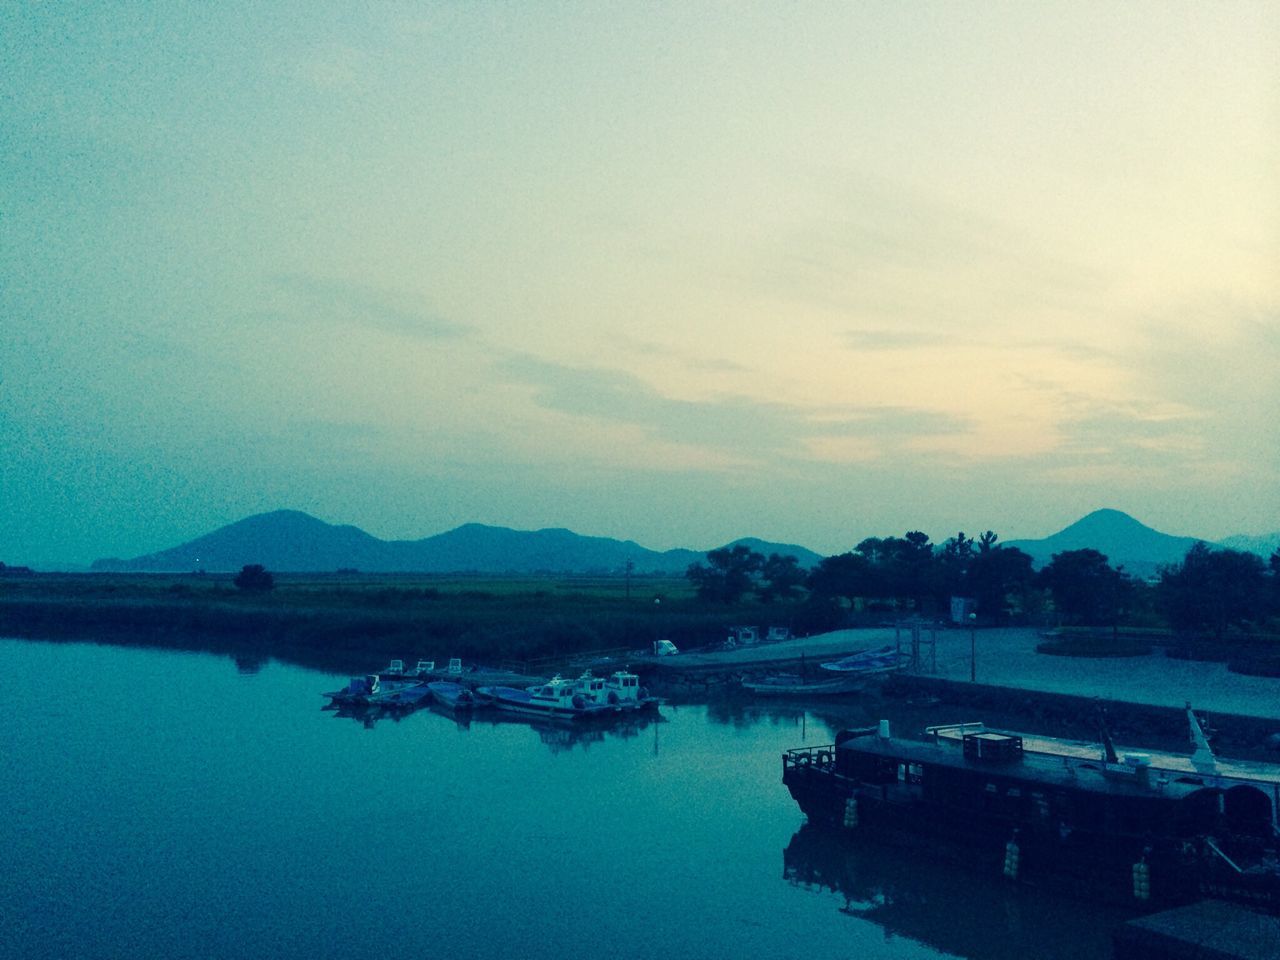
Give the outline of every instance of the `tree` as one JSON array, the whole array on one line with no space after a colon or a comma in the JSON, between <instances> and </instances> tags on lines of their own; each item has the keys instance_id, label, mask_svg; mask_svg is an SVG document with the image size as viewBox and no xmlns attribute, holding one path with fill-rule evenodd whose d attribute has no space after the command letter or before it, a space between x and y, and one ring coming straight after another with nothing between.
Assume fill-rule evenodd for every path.
<instances>
[{"instance_id":1,"label":"tree","mask_svg":"<svg viewBox=\"0 0 1280 960\"><path fill-rule=\"evenodd\" d=\"M946 540L934 556L934 573L933 577L935 601L940 606L949 606L949 597L963 595L966 589L965 579L974 555L974 541L961 530L957 535Z\"/></svg>"},{"instance_id":2,"label":"tree","mask_svg":"<svg viewBox=\"0 0 1280 960\"><path fill-rule=\"evenodd\" d=\"M979 551L971 560L965 576L965 590L975 599L978 612L985 618L998 621L1008 619L1012 599L1022 600L1035 581L1032 558L1021 550L1011 547L989 547L985 550L980 546Z\"/></svg>"},{"instance_id":3,"label":"tree","mask_svg":"<svg viewBox=\"0 0 1280 960\"><path fill-rule=\"evenodd\" d=\"M1081 549L1054 554L1050 563L1041 570L1036 580L1050 591L1056 609L1068 623L1084 625L1116 624L1123 605L1128 579L1122 570L1112 569L1105 555L1094 549Z\"/></svg>"},{"instance_id":4,"label":"tree","mask_svg":"<svg viewBox=\"0 0 1280 960\"><path fill-rule=\"evenodd\" d=\"M756 587L758 598L767 603L776 599L785 600L797 599L806 580L806 574L799 566L798 559L792 555L783 556L773 552L762 564L760 572L761 583Z\"/></svg>"},{"instance_id":5,"label":"tree","mask_svg":"<svg viewBox=\"0 0 1280 960\"><path fill-rule=\"evenodd\" d=\"M243 566L241 571L234 579L235 586L244 592L265 592L274 589L274 577L260 564L252 564Z\"/></svg>"},{"instance_id":6,"label":"tree","mask_svg":"<svg viewBox=\"0 0 1280 960\"><path fill-rule=\"evenodd\" d=\"M920 607L924 598L934 594L934 568L933 549L928 536L921 531L910 531L902 538L866 538L854 550L866 558L870 563L869 589L862 596L899 600L910 599Z\"/></svg>"},{"instance_id":7,"label":"tree","mask_svg":"<svg viewBox=\"0 0 1280 960\"><path fill-rule=\"evenodd\" d=\"M1255 554L1227 549L1213 549L1200 541L1189 549L1182 562L1162 571L1160 587L1161 604L1172 627L1181 632L1209 631L1220 640L1230 628L1265 616L1268 607L1267 576L1262 560Z\"/></svg>"},{"instance_id":8,"label":"tree","mask_svg":"<svg viewBox=\"0 0 1280 960\"><path fill-rule=\"evenodd\" d=\"M807 585L811 592L822 597L847 599L851 604L856 597L874 595L872 581L873 574L870 561L862 553L849 552L824 558L809 574Z\"/></svg>"},{"instance_id":9,"label":"tree","mask_svg":"<svg viewBox=\"0 0 1280 960\"><path fill-rule=\"evenodd\" d=\"M730 604L740 599L742 595L752 589L755 578L765 561L764 556L743 544L711 550L707 555L707 564L698 563L690 564L685 575L696 587L699 599Z\"/></svg>"}]
</instances>

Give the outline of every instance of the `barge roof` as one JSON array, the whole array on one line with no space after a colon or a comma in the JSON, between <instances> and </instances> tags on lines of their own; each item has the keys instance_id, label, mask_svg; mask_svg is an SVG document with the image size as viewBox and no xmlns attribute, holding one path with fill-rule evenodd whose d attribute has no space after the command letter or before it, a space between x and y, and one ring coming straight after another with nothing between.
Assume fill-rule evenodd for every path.
<instances>
[{"instance_id":1,"label":"barge roof","mask_svg":"<svg viewBox=\"0 0 1280 960\"><path fill-rule=\"evenodd\" d=\"M1140 749L1116 745L1115 750L1119 756L1139 756L1145 758L1152 769L1191 776L1220 778L1280 785L1280 764L1214 758L1211 765L1196 761L1192 756L1151 749ZM1021 737L1024 752L1098 762L1103 762L1102 746L1098 743L1034 735L986 728L983 724L966 723L931 727L927 730L938 740L961 744L966 733L992 733Z\"/></svg>"}]
</instances>

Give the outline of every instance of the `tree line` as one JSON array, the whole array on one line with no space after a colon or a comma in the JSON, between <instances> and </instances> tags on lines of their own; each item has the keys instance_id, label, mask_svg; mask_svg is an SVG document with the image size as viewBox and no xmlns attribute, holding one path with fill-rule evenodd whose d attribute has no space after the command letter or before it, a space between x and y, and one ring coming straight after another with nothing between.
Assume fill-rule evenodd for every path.
<instances>
[{"instance_id":1,"label":"tree line","mask_svg":"<svg viewBox=\"0 0 1280 960\"><path fill-rule=\"evenodd\" d=\"M685 574L704 602L733 604L752 594L762 602L792 602L825 627L858 612L887 612L938 616L950 614L952 597L968 598L979 622L1001 624L1049 618L1065 625L1116 626L1129 623L1164 624L1181 633L1222 637L1232 631L1272 627L1280 616L1280 550L1266 562L1255 554L1196 543L1181 560L1162 569L1154 580L1136 579L1095 549L1063 550L1037 571L1027 552L1001 544L992 530L973 538L961 532L937 546L923 532L911 531L900 537L866 538L848 552L823 558L811 571L802 570L795 556L774 554L766 556L741 544L710 551L705 561L690 565Z\"/></svg>"}]
</instances>

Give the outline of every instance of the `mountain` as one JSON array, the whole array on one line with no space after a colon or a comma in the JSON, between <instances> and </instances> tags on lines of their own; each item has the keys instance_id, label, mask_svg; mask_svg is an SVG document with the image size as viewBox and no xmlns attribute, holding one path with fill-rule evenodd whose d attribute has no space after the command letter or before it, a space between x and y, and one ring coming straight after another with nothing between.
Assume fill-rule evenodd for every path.
<instances>
[{"instance_id":1,"label":"mountain","mask_svg":"<svg viewBox=\"0 0 1280 960\"><path fill-rule=\"evenodd\" d=\"M383 541L351 525L332 525L299 511L283 510L248 517L171 549L126 560L111 558L94 561L94 571L171 572L233 572L250 563L259 563L276 572L321 572L349 568L367 572L479 573L586 572L621 572L629 559L636 573L682 573L691 563L705 560L705 552L681 549L657 552L628 541L580 535L565 529L522 531L471 523L437 535L413 541ZM773 552L795 554L804 568L814 565L821 557L806 549L749 538L739 541L766 555Z\"/></svg>"},{"instance_id":2,"label":"mountain","mask_svg":"<svg viewBox=\"0 0 1280 960\"><path fill-rule=\"evenodd\" d=\"M1140 576L1152 575L1161 566L1181 561L1189 548L1198 542L1198 538L1173 536L1154 530L1121 511L1110 509L1102 509L1093 512L1060 531L1044 539L1007 541L1003 545L1018 548L1031 555L1037 567L1050 562L1053 554L1065 551L1092 548L1106 555L1112 566L1123 565L1128 573Z\"/></svg>"},{"instance_id":3,"label":"mountain","mask_svg":"<svg viewBox=\"0 0 1280 960\"><path fill-rule=\"evenodd\" d=\"M728 547L742 545L767 557L774 553L784 556L791 555L796 557L801 568L806 570L815 567L824 557L820 554L802 546L790 544L780 544L753 538L743 538L724 545Z\"/></svg>"},{"instance_id":4,"label":"mountain","mask_svg":"<svg viewBox=\"0 0 1280 960\"><path fill-rule=\"evenodd\" d=\"M1280 550L1280 532L1270 534L1260 535L1234 535L1221 541L1219 545L1226 548L1241 551L1254 553L1266 560L1274 553Z\"/></svg>"}]
</instances>

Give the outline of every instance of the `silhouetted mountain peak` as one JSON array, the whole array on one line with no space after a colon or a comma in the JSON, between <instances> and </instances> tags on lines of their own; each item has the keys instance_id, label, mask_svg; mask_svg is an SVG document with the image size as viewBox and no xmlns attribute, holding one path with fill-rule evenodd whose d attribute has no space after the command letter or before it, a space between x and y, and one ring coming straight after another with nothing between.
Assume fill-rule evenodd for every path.
<instances>
[{"instance_id":1,"label":"silhouetted mountain peak","mask_svg":"<svg viewBox=\"0 0 1280 960\"><path fill-rule=\"evenodd\" d=\"M1130 572L1142 575L1153 573L1158 566L1179 562L1198 540L1192 537L1172 536L1153 529L1120 510L1106 507L1090 513L1051 536L1038 540L1011 540L1004 545L1018 548L1031 555L1038 566L1047 563L1055 553L1085 549L1094 549L1107 556L1112 565L1124 565Z\"/></svg>"}]
</instances>

